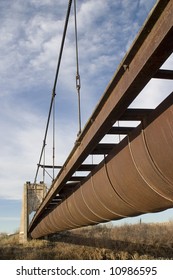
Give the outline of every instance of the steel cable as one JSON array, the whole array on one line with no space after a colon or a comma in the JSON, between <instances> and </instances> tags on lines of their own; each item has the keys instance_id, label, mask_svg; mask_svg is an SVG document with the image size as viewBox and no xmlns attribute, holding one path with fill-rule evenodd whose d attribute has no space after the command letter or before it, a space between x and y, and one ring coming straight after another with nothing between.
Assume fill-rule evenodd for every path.
<instances>
[{"instance_id":1,"label":"steel cable","mask_svg":"<svg viewBox=\"0 0 173 280\"><path fill-rule=\"evenodd\" d=\"M74 11L75 27L75 36L76 52L76 86L78 97L78 114L79 130L77 135L78 137L81 133L81 114L80 97L80 90L81 86L79 70L79 59L78 42L77 25L77 13L76 4L76 0L74 0Z\"/></svg>"},{"instance_id":2,"label":"steel cable","mask_svg":"<svg viewBox=\"0 0 173 280\"><path fill-rule=\"evenodd\" d=\"M55 76L54 83L53 87L51 100L50 105L47 122L46 125L45 133L44 137L43 144L40 155L39 162L37 165L37 168L34 181L34 184L36 184L38 174L42 158L46 144L46 140L49 126L52 109L54 101L56 94L56 87L59 73L62 56L65 40L67 30L69 19L71 9L72 1L73 0L69 0L67 11L64 28L61 45L59 55L57 67Z\"/></svg>"}]
</instances>

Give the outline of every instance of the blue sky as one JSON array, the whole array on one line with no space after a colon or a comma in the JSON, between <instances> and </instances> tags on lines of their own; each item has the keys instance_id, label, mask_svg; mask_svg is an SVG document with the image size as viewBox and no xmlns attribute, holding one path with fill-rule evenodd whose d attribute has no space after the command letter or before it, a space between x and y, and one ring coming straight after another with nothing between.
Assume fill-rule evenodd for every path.
<instances>
[{"instance_id":1,"label":"blue sky","mask_svg":"<svg viewBox=\"0 0 173 280\"><path fill-rule=\"evenodd\" d=\"M1 40L0 47L0 125L1 132L0 143L1 148L0 165L0 231L12 232L19 228L23 185L27 181L33 182L42 145L52 90L59 51L68 1L60 0L0 0L0 36ZM126 0L84 0L77 2L78 35L80 72L82 85L81 92L82 126L83 127L99 101L121 60L129 48L152 8L157 0L136 0L132 1ZM77 107L77 96L75 86L75 75L76 71L75 58L74 19L71 15L68 29L57 88L56 105L56 164L62 165L74 144L78 130ZM172 82L168 81L166 85L159 80L157 83L153 82L147 85L140 97L135 101L133 106L137 105L143 107L147 106L154 107L171 91ZM143 220L154 221L171 219L173 212L169 211L151 216L146 215ZM51 145L51 132L47 144L46 164L52 164ZM142 97L151 92L158 93L147 98ZM166 63L171 66L172 57Z\"/></svg>"}]
</instances>

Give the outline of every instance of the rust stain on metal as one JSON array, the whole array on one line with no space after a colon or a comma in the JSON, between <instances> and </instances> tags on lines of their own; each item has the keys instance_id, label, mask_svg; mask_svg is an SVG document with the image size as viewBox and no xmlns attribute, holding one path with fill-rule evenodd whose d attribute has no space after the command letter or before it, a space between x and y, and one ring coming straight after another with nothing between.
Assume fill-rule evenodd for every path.
<instances>
[{"instance_id":1,"label":"rust stain on metal","mask_svg":"<svg viewBox=\"0 0 173 280\"><path fill-rule=\"evenodd\" d=\"M172 79L172 70L159 69L173 51L173 42L172 38L173 32L173 0L163 0L158 2L131 48L120 65L97 107L77 140L76 144L53 183L47 195L33 219L30 226L31 237L35 238L65 230L112 220L117 220L125 217L136 216L144 213L161 211L173 207L173 93L154 110L146 109L130 109L129 107L135 98L152 78ZM115 134L119 131L127 136L117 145L104 144L100 142L106 134ZM83 164L88 155L93 154L108 154L98 166L87 166ZM137 128L117 127L113 126L116 121L125 120L140 120L141 124ZM86 178L73 177L76 171L85 168L91 172ZM123 65L128 65L128 70L124 71ZM56 207L56 200L59 201Z\"/></svg>"},{"instance_id":2,"label":"rust stain on metal","mask_svg":"<svg viewBox=\"0 0 173 280\"><path fill-rule=\"evenodd\" d=\"M116 147L109 154L90 174L84 182L78 189L51 212L42 220L38 224L31 233L32 238L37 238L51 233L112 220L117 220L128 216L136 216L144 213L161 211L173 207L173 112L173 93L148 116L143 121L139 126L135 129Z\"/></svg>"},{"instance_id":3,"label":"rust stain on metal","mask_svg":"<svg viewBox=\"0 0 173 280\"><path fill-rule=\"evenodd\" d=\"M173 74L169 71L160 71L159 68L171 54L173 49L173 16L173 0L162 0L157 2L156 6L148 18L145 24L138 35L131 48L119 66L113 78L109 84L103 96L81 134L77 140L76 144L70 154L52 185L46 197L32 220L30 230L32 230L40 219L56 194L66 187L67 183L76 171L82 164L86 158L98 145L105 134L109 132L113 124L123 116L129 117L130 112L128 108L132 102L150 80L150 79L159 75L159 78L171 78ZM123 65L129 65L129 70L124 72ZM138 112L141 118L141 110ZM99 147L97 151L102 152ZM139 116L133 115L135 118Z\"/></svg>"}]
</instances>

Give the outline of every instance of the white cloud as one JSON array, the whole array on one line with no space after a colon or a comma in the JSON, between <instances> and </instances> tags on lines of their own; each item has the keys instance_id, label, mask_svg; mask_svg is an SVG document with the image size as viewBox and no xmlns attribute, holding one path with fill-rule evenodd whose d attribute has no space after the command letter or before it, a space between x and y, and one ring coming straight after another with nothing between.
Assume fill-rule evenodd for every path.
<instances>
[{"instance_id":1,"label":"white cloud","mask_svg":"<svg viewBox=\"0 0 173 280\"><path fill-rule=\"evenodd\" d=\"M1 38L0 51L0 100L1 104L0 119L1 132L0 143L1 149L0 172L0 197L20 199L24 183L29 180L33 180L41 149L48 110L58 57L67 6L67 1L45 0L16 1L8 0L1 0L0 5L0 34ZM152 5L149 1L133 1L89 0L77 2L78 20L79 58L82 87L81 92L82 121L84 125L99 100L118 65ZM77 111L77 99L75 85L75 53L74 20L71 16L60 70L60 79L58 83L56 102L57 106L57 135L56 139L57 153L57 165L62 164L73 146L75 141L78 128ZM51 162L51 155L46 159ZM52 149L47 147L48 151Z\"/></svg>"},{"instance_id":2,"label":"white cloud","mask_svg":"<svg viewBox=\"0 0 173 280\"><path fill-rule=\"evenodd\" d=\"M0 171L0 198L17 199L22 199L23 185L26 181L34 181L35 174L41 150L45 129L46 122L47 120L45 116L36 114L28 109L25 103L25 107L20 106L20 104L13 104L13 109L7 104L4 103L1 109L0 116L0 125L2 133L0 139L1 152ZM68 155L74 144L73 138L75 139L77 131L76 126L72 123L61 121L57 125L56 132L57 130L58 137L56 137L56 152L57 154L56 159L58 165L62 165ZM46 164L52 164L52 136L51 131L52 127L50 127L50 132L48 135L46 143ZM40 171L38 180L42 180L42 174ZM47 183L51 182L50 178L47 177Z\"/></svg>"},{"instance_id":3,"label":"white cloud","mask_svg":"<svg viewBox=\"0 0 173 280\"><path fill-rule=\"evenodd\" d=\"M21 193L23 186L24 182L31 177L34 170L34 166L33 165L36 160L38 156L38 151L42 138L43 130L40 126L40 118L38 121L38 117L28 112L26 112L19 106L14 107L9 110L6 105L6 110L3 116L5 118L5 122L1 119L0 123L2 132L0 140L0 146L2 147L1 154L0 168L1 180L1 190L0 197L6 197L16 199L21 198ZM13 111L13 114L10 112Z\"/></svg>"}]
</instances>

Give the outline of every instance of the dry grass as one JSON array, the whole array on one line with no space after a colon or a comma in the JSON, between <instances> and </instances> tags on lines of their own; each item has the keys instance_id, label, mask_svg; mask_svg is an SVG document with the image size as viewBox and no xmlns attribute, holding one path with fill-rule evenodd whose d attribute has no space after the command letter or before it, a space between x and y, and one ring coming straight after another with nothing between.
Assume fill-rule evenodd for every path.
<instances>
[{"instance_id":1,"label":"dry grass","mask_svg":"<svg viewBox=\"0 0 173 280\"><path fill-rule=\"evenodd\" d=\"M47 240L31 240L24 244L19 244L18 239L18 235L11 236L1 235L0 238L0 259L37 260L47 259L52 260L101 260L106 259L113 260L117 259L121 260L134 259L132 260L149 259L173 259L173 222L162 224L148 224L126 225L115 227L108 227L100 225L92 227L88 227L63 233L52 236Z\"/></svg>"}]
</instances>

